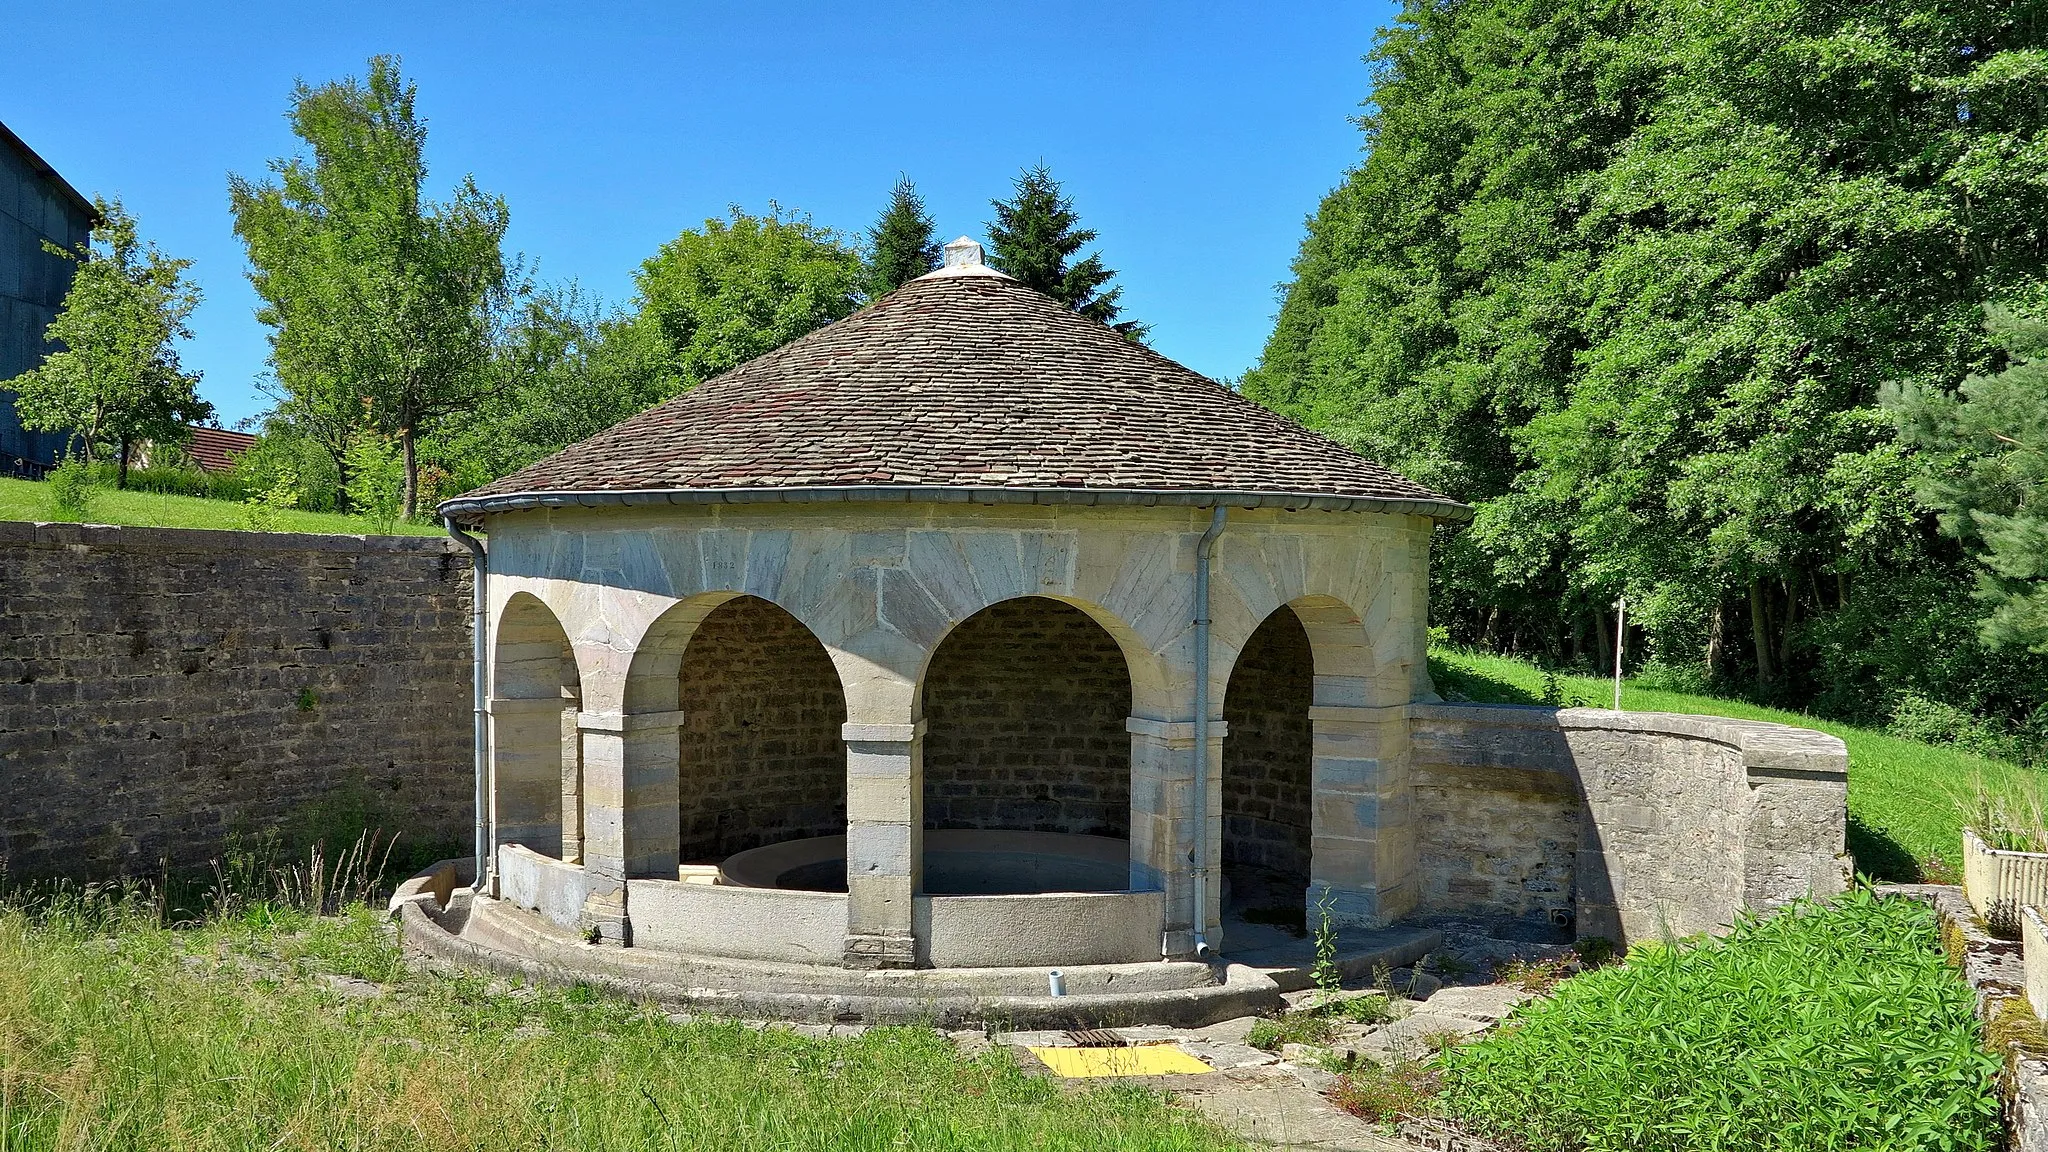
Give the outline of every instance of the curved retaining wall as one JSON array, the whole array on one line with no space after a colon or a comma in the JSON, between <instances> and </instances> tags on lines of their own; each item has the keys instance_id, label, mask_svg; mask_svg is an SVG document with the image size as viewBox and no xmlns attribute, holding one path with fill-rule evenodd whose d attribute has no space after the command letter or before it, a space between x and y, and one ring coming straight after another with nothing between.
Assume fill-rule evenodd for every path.
<instances>
[{"instance_id":1,"label":"curved retaining wall","mask_svg":"<svg viewBox=\"0 0 2048 1152\"><path fill-rule=\"evenodd\" d=\"M1846 749L1838 739L1808 729L1712 717L1515 706L1444 704L1411 707L1411 756L1417 825L1421 913L1516 917L1622 942L1721 929L1744 907L1769 908L1806 894L1832 894L1846 888Z\"/></svg>"}]
</instances>

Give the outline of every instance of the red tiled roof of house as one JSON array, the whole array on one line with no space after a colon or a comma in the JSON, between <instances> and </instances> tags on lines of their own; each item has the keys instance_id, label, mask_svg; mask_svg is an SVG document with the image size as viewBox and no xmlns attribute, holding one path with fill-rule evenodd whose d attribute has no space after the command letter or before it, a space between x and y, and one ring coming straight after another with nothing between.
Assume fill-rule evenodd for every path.
<instances>
[{"instance_id":1,"label":"red tiled roof of house","mask_svg":"<svg viewBox=\"0 0 2048 1152\"><path fill-rule=\"evenodd\" d=\"M823 488L958 489L1029 489L1058 500L1060 489L1115 494L1176 491L1313 495L1462 519L1459 505L976 262L921 277L866 309L776 349L578 444L443 505L461 517L524 503L577 503L543 494L657 492L695 497L739 490Z\"/></svg>"},{"instance_id":2,"label":"red tiled roof of house","mask_svg":"<svg viewBox=\"0 0 2048 1152\"><path fill-rule=\"evenodd\" d=\"M186 451L203 472L224 472L233 469L235 458L255 444L258 438L254 435L224 429L194 426L190 429L191 435Z\"/></svg>"}]
</instances>

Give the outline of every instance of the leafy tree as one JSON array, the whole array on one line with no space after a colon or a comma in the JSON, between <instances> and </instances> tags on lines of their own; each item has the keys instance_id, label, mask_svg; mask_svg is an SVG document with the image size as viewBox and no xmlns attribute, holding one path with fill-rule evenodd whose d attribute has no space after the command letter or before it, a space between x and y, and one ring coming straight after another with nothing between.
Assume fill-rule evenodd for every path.
<instances>
[{"instance_id":1,"label":"leafy tree","mask_svg":"<svg viewBox=\"0 0 2048 1152\"><path fill-rule=\"evenodd\" d=\"M141 241L135 219L117 201L94 200L97 218L88 243L75 253L46 243L45 248L78 264L59 313L46 332L45 340L62 345L37 367L7 383L25 428L73 432L89 464L111 447L118 453L118 487L126 484L131 446L142 439L170 445L188 439L187 425L210 419L214 408L196 395L199 374L183 371L175 342L191 336L186 321L200 299L199 289L183 278L191 261L166 257L152 244Z\"/></svg>"},{"instance_id":2,"label":"leafy tree","mask_svg":"<svg viewBox=\"0 0 2048 1152\"><path fill-rule=\"evenodd\" d=\"M1931 466L1921 480L1917 494L1940 513L1942 530L1964 541L1982 565L1977 594L1992 610L1981 626L1984 639L1993 646L2026 648L2048 654L2048 321L1995 309L1989 318L1992 336L2010 358L2002 371L1969 377L1953 395L1926 389L1904 389L1892 398L1907 440L1929 454Z\"/></svg>"},{"instance_id":3,"label":"leafy tree","mask_svg":"<svg viewBox=\"0 0 2048 1152\"><path fill-rule=\"evenodd\" d=\"M453 418L425 452L449 467L456 490L468 490L524 467L672 396L675 381L671 351L655 326L624 315L606 315L572 285L539 293L527 300L501 334L493 357L494 388L472 409Z\"/></svg>"},{"instance_id":4,"label":"leafy tree","mask_svg":"<svg viewBox=\"0 0 2048 1152\"><path fill-rule=\"evenodd\" d=\"M516 288L500 247L509 219L504 200L482 193L467 175L445 204L423 198L425 126L415 113L416 87L403 77L395 57L372 58L367 79L295 87L289 120L311 153L271 162L275 182L229 178L235 228L248 250L252 282L263 302L258 318L271 327L271 355L281 412L326 448L346 477L349 448L367 431L396 440L403 460L403 514L415 514L419 495L418 438L470 403L489 385L494 322Z\"/></svg>"},{"instance_id":5,"label":"leafy tree","mask_svg":"<svg viewBox=\"0 0 2048 1152\"><path fill-rule=\"evenodd\" d=\"M934 231L934 225L912 183L906 175L892 187L891 202L867 234L869 250L866 289L869 299L878 299L908 282L937 268L942 258L941 244Z\"/></svg>"},{"instance_id":6,"label":"leafy tree","mask_svg":"<svg viewBox=\"0 0 2048 1152\"><path fill-rule=\"evenodd\" d=\"M834 232L772 204L766 215L754 216L732 207L728 219L706 219L702 230L686 230L646 261L637 275L640 308L633 323L645 325L666 347L665 379L650 387L659 401L853 312L859 305L863 271L859 253Z\"/></svg>"},{"instance_id":7,"label":"leafy tree","mask_svg":"<svg viewBox=\"0 0 2048 1152\"><path fill-rule=\"evenodd\" d=\"M2048 248L2048 163L2040 146L2048 26L2008 5L1895 0L1873 7L1820 0L1659 0L1622 6L1602 0L1411 0L1374 52L1364 158L1310 221L1273 335L1244 392L1477 507L1475 523L1443 542L1434 602L1457 638L1563 660L1605 648L1612 601L1625 591L1655 660L1703 669L1772 697L1841 712L1880 712L1905 689L2003 710L2048 686L2048 664L1990 662L1957 625L1969 582L1961 550L1939 536L1912 496L1919 465L1877 400L1890 380L1945 390L1998 359L1979 323L1983 303L2032 290Z\"/></svg>"},{"instance_id":8,"label":"leafy tree","mask_svg":"<svg viewBox=\"0 0 2048 1152\"><path fill-rule=\"evenodd\" d=\"M1099 253L1091 253L1077 261L1069 262L1082 248L1096 239L1096 231L1078 227L1079 219L1072 203L1043 162L1022 171L1015 181L1013 199L991 201L996 218L986 224L991 243L990 263L1025 285L1051 296L1083 315L1112 326L1132 340L1142 340L1149 326L1119 318L1122 287L1107 287L1117 273L1105 267Z\"/></svg>"}]
</instances>

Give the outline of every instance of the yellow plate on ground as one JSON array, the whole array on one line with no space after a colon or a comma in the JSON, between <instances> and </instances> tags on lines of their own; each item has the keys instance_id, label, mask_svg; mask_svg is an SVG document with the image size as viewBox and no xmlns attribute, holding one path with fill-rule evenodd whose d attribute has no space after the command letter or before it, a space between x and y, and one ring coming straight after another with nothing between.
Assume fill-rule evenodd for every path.
<instances>
[{"instance_id":1,"label":"yellow plate on ground","mask_svg":"<svg viewBox=\"0 0 2048 1152\"><path fill-rule=\"evenodd\" d=\"M1214 1070L1199 1059L1171 1044L1152 1044L1121 1048L1035 1047L1028 1049L1058 1076L1069 1078L1096 1077L1123 1077L1207 1073Z\"/></svg>"}]
</instances>

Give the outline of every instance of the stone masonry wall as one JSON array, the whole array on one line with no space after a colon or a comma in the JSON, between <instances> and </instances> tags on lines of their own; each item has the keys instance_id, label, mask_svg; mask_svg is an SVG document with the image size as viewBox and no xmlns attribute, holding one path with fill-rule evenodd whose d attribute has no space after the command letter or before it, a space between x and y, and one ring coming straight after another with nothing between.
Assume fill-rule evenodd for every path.
<instances>
[{"instance_id":1,"label":"stone masonry wall","mask_svg":"<svg viewBox=\"0 0 2048 1152\"><path fill-rule=\"evenodd\" d=\"M1131 737L1124 726L1132 705L1129 675L1117 642L1082 611L1048 598L1030 597L995 604L964 621L947 636L931 659L924 681L924 714L928 727L923 750L925 825L930 828L989 828L1126 836L1129 826Z\"/></svg>"},{"instance_id":2,"label":"stone masonry wall","mask_svg":"<svg viewBox=\"0 0 2048 1152\"><path fill-rule=\"evenodd\" d=\"M1223 747L1221 776L1223 831L1221 850L1224 868L1257 868L1295 882L1295 887L1306 889L1310 872L1313 747L1309 711L1313 697L1313 658L1308 636L1292 609L1277 610L1254 632L1232 670L1222 712L1229 733Z\"/></svg>"},{"instance_id":3,"label":"stone masonry wall","mask_svg":"<svg viewBox=\"0 0 2048 1152\"><path fill-rule=\"evenodd\" d=\"M1416 705L1411 708L1412 766L1419 823L1418 871L1422 914L1485 915L1538 921L1621 942L1717 930L1745 907L1765 909L1800 896L1841 892L1848 880L1845 838L1847 753L1838 739L1805 729L1711 717L1499 706Z\"/></svg>"},{"instance_id":4,"label":"stone masonry wall","mask_svg":"<svg viewBox=\"0 0 2048 1152\"><path fill-rule=\"evenodd\" d=\"M845 749L840 735L846 712L838 675L825 649L793 616L764 600L743 595L710 612L691 638L682 665L679 789L683 862L711 861L739 851L783 840L844 833L846 824Z\"/></svg>"},{"instance_id":5,"label":"stone masonry wall","mask_svg":"<svg viewBox=\"0 0 2048 1152\"><path fill-rule=\"evenodd\" d=\"M320 809L367 808L410 841L468 847L471 834L472 769L469 555L446 540L43 525L0 522L0 855L10 877L97 877L203 864L221 852L231 833L300 827Z\"/></svg>"}]
</instances>

